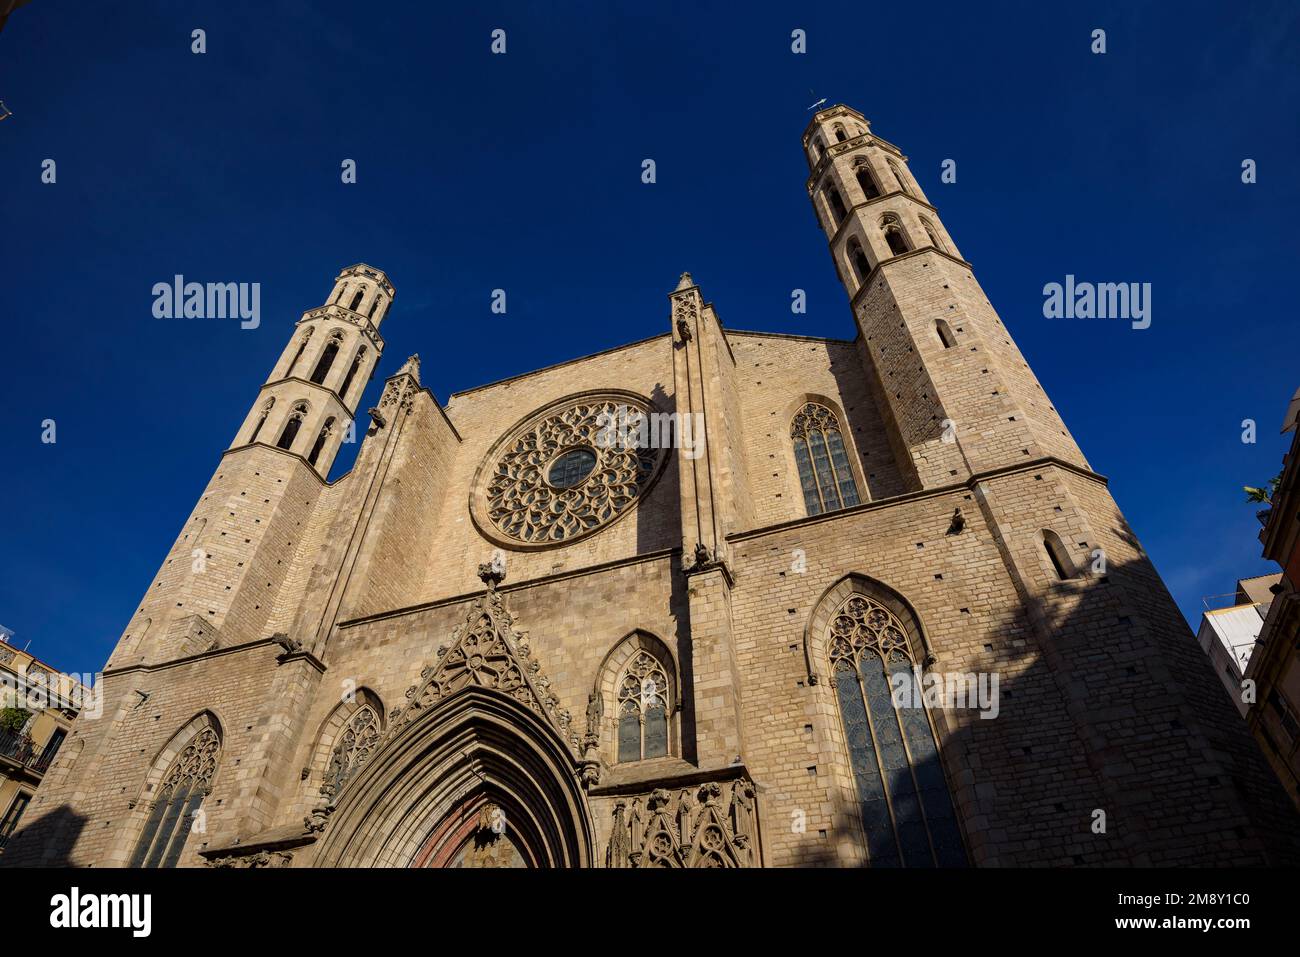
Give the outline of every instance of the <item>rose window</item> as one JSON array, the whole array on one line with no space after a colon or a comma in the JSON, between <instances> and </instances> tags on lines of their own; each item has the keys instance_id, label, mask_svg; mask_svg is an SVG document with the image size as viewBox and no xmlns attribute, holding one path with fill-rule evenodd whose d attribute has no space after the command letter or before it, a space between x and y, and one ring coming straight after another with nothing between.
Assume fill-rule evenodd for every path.
<instances>
[{"instance_id":1,"label":"rose window","mask_svg":"<svg viewBox=\"0 0 1300 957\"><path fill-rule=\"evenodd\" d=\"M668 454L656 419L646 401L618 394L592 398L542 412L498 444L485 463L486 481L475 501L476 518L485 532L507 544L531 546L566 543L603 528L630 510L656 478Z\"/></svg>"}]
</instances>

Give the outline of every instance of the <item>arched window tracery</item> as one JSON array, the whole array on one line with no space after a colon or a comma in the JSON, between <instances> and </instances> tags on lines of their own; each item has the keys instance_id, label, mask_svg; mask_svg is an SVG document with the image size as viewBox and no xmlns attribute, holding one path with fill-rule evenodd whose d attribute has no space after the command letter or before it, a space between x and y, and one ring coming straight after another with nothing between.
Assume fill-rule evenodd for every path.
<instances>
[{"instance_id":1,"label":"arched window tracery","mask_svg":"<svg viewBox=\"0 0 1300 957\"><path fill-rule=\"evenodd\" d=\"M909 246L903 231L901 222L897 215L891 213L884 216L881 221L881 228L889 248L894 255L901 255L909 250Z\"/></svg>"},{"instance_id":2,"label":"arched window tracery","mask_svg":"<svg viewBox=\"0 0 1300 957\"><path fill-rule=\"evenodd\" d=\"M859 285L865 282L871 271L871 266L857 238L853 237L849 242L847 246L848 255Z\"/></svg>"},{"instance_id":3,"label":"arched window tracery","mask_svg":"<svg viewBox=\"0 0 1300 957\"><path fill-rule=\"evenodd\" d=\"M922 676L909 648L906 626L892 610L868 595L855 593L842 604L828 626L831 669L851 764L869 862L872 866L965 867L966 855L929 715L919 686Z\"/></svg>"},{"instance_id":4,"label":"arched window tracery","mask_svg":"<svg viewBox=\"0 0 1300 957\"><path fill-rule=\"evenodd\" d=\"M860 499L837 417L831 410L815 402L807 402L792 420L791 435L800 483L808 515L815 515L859 504Z\"/></svg>"},{"instance_id":5,"label":"arched window tracery","mask_svg":"<svg viewBox=\"0 0 1300 957\"><path fill-rule=\"evenodd\" d=\"M617 761L623 763L665 756L669 753L669 716L672 703L669 680L663 665L657 657L642 649L634 655L624 670L617 685Z\"/></svg>"},{"instance_id":6,"label":"arched window tracery","mask_svg":"<svg viewBox=\"0 0 1300 957\"><path fill-rule=\"evenodd\" d=\"M864 162L857 165L855 172L856 179L866 199L871 200L875 199L882 195L881 191L869 166Z\"/></svg>"},{"instance_id":7,"label":"arched window tracery","mask_svg":"<svg viewBox=\"0 0 1300 957\"><path fill-rule=\"evenodd\" d=\"M325 346L315 369L310 377L310 381L316 384L323 384L336 358L342 344L343 336L342 331L335 331Z\"/></svg>"},{"instance_id":8,"label":"arched window tracery","mask_svg":"<svg viewBox=\"0 0 1300 957\"><path fill-rule=\"evenodd\" d=\"M176 866L203 800L207 796L220 761L221 740L217 729L210 723L201 727L173 760L159 787L144 828L138 840L129 866L151 868Z\"/></svg>"},{"instance_id":9,"label":"arched window tracery","mask_svg":"<svg viewBox=\"0 0 1300 957\"><path fill-rule=\"evenodd\" d=\"M300 340L298 348L290 365L285 373L286 377L292 375L295 368L311 338L314 330L309 327Z\"/></svg>"},{"instance_id":10,"label":"arched window tracery","mask_svg":"<svg viewBox=\"0 0 1300 957\"><path fill-rule=\"evenodd\" d=\"M382 730L382 720L376 708L372 704L364 703L349 718L340 733L332 750L326 769L326 785L333 789L333 793L337 793L350 776L367 762L377 748Z\"/></svg>"},{"instance_id":11,"label":"arched window tracery","mask_svg":"<svg viewBox=\"0 0 1300 957\"><path fill-rule=\"evenodd\" d=\"M291 450L299 430L310 408L306 402L300 402L294 406L287 420L277 443L277 447L283 450Z\"/></svg>"},{"instance_id":12,"label":"arched window tracery","mask_svg":"<svg viewBox=\"0 0 1300 957\"><path fill-rule=\"evenodd\" d=\"M888 164L898 184L900 190L905 194L910 195L908 184L904 174L898 164L889 159Z\"/></svg>"},{"instance_id":13,"label":"arched window tracery","mask_svg":"<svg viewBox=\"0 0 1300 957\"><path fill-rule=\"evenodd\" d=\"M325 444L334 429L335 417L329 417L326 420L310 452L308 460L311 465L315 465L323 449Z\"/></svg>"},{"instance_id":14,"label":"arched window tracery","mask_svg":"<svg viewBox=\"0 0 1300 957\"><path fill-rule=\"evenodd\" d=\"M248 441L250 444L256 441L261 430L274 406L275 398L271 397L264 405L254 429Z\"/></svg>"}]
</instances>

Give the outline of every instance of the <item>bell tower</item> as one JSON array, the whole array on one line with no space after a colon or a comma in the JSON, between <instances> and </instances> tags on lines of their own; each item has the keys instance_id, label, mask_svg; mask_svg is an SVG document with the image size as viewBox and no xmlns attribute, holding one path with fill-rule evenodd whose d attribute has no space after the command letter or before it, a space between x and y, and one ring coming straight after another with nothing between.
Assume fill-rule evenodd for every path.
<instances>
[{"instance_id":1,"label":"bell tower","mask_svg":"<svg viewBox=\"0 0 1300 957\"><path fill-rule=\"evenodd\" d=\"M109 662L109 670L173 660L261 638L309 516L342 443L347 440L357 404L384 348L378 329L389 309L395 292L384 273L361 263L340 272L326 304L305 312L252 407L130 621Z\"/></svg>"},{"instance_id":2,"label":"bell tower","mask_svg":"<svg viewBox=\"0 0 1300 957\"><path fill-rule=\"evenodd\" d=\"M839 276L848 293L880 409L890 424L901 465L917 489L948 485L981 473L1051 457L1087 468L1085 459L975 278L974 274L908 167L907 158L898 147L872 134L869 121L858 111L840 104L817 113L802 137L811 172L806 186Z\"/></svg>"},{"instance_id":3,"label":"bell tower","mask_svg":"<svg viewBox=\"0 0 1300 957\"><path fill-rule=\"evenodd\" d=\"M333 461L355 416L356 406L382 354L384 343L378 330L394 299L394 290L384 272L361 263L344 269L337 277L327 303L304 313L283 353L260 390L257 399L231 445L230 451L257 443L267 445L299 456L323 478L327 477Z\"/></svg>"}]
</instances>

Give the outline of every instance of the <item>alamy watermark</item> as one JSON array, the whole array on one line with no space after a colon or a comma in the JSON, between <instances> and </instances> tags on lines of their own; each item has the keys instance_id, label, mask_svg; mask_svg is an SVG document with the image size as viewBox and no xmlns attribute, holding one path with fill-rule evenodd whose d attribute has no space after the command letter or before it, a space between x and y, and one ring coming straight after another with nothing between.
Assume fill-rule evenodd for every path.
<instances>
[{"instance_id":1,"label":"alamy watermark","mask_svg":"<svg viewBox=\"0 0 1300 957\"><path fill-rule=\"evenodd\" d=\"M924 673L915 665L912 670L892 673L889 678L893 703L899 710L924 708L928 709L941 708L945 710L970 709L979 710L981 719L995 719L1000 712L999 691L999 675L995 672L964 673L929 671Z\"/></svg>"},{"instance_id":2,"label":"alamy watermark","mask_svg":"<svg viewBox=\"0 0 1300 957\"><path fill-rule=\"evenodd\" d=\"M172 283L160 282L153 285L152 292L154 297L153 314L156 318L238 318L242 329L256 329L260 324L260 283L213 283L186 282L181 274L176 274Z\"/></svg>"},{"instance_id":3,"label":"alamy watermark","mask_svg":"<svg viewBox=\"0 0 1300 957\"><path fill-rule=\"evenodd\" d=\"M1132 329L1147 329L1151 323L1151 283L1106 283L1076 282L1074 274L1067 274L1064 283L1050 282L1043 287L1044 302L1043 311L1044 318L1086 318L1131 320Z\"/></svg>"},{"instance_id":4,"label":"alamy watermark","mask_svg":"<svg viewBox=\"0 0 1300 957\"><path fill-rule=\"evenodd\" d=\"M0 701L7 700L36 714L48 707L75 710L80 716L95 720L103 715L103 693L98 674L55 673L30 667L24 678L11 675L8 671L0 670Z\"/></svg>"},{"instance_id":5,"label":"alamy watermark","mask_svg":"<svg viewBox=\"0 0 1300 957\"><path fill-rule=\"evenodd\" d=\"M600 430L596 437L596 445L601 448L642 449L676 448L688 459L697 459L704 452L704 418L702 413L676 413L652 412L648 415L637 409L620 405L612 412L601 412L597 417L597 424Z\"/></svg>"}]
</instances>

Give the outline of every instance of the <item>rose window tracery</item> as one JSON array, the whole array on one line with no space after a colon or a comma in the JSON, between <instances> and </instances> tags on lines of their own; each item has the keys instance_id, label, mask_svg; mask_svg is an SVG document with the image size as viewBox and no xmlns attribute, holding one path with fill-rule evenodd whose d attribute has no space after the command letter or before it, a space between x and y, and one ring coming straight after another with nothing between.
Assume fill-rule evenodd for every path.
<instances>
[{"instance_id":1,"label":"rose window tracery","mask_svg":"<svg viewBox=\"0 0 1300 957\"><path fill-rule=\"evenodd\" d=\"M658 420L644 401L617 395L579 401L535 417L500 444L486 463L487 477L479 506L489 532L495 532L508 542L536 546L569 542L600 529L627 512L654 481L666 457L666 442L656 441Z\"/></svg>"}]
</instances>

